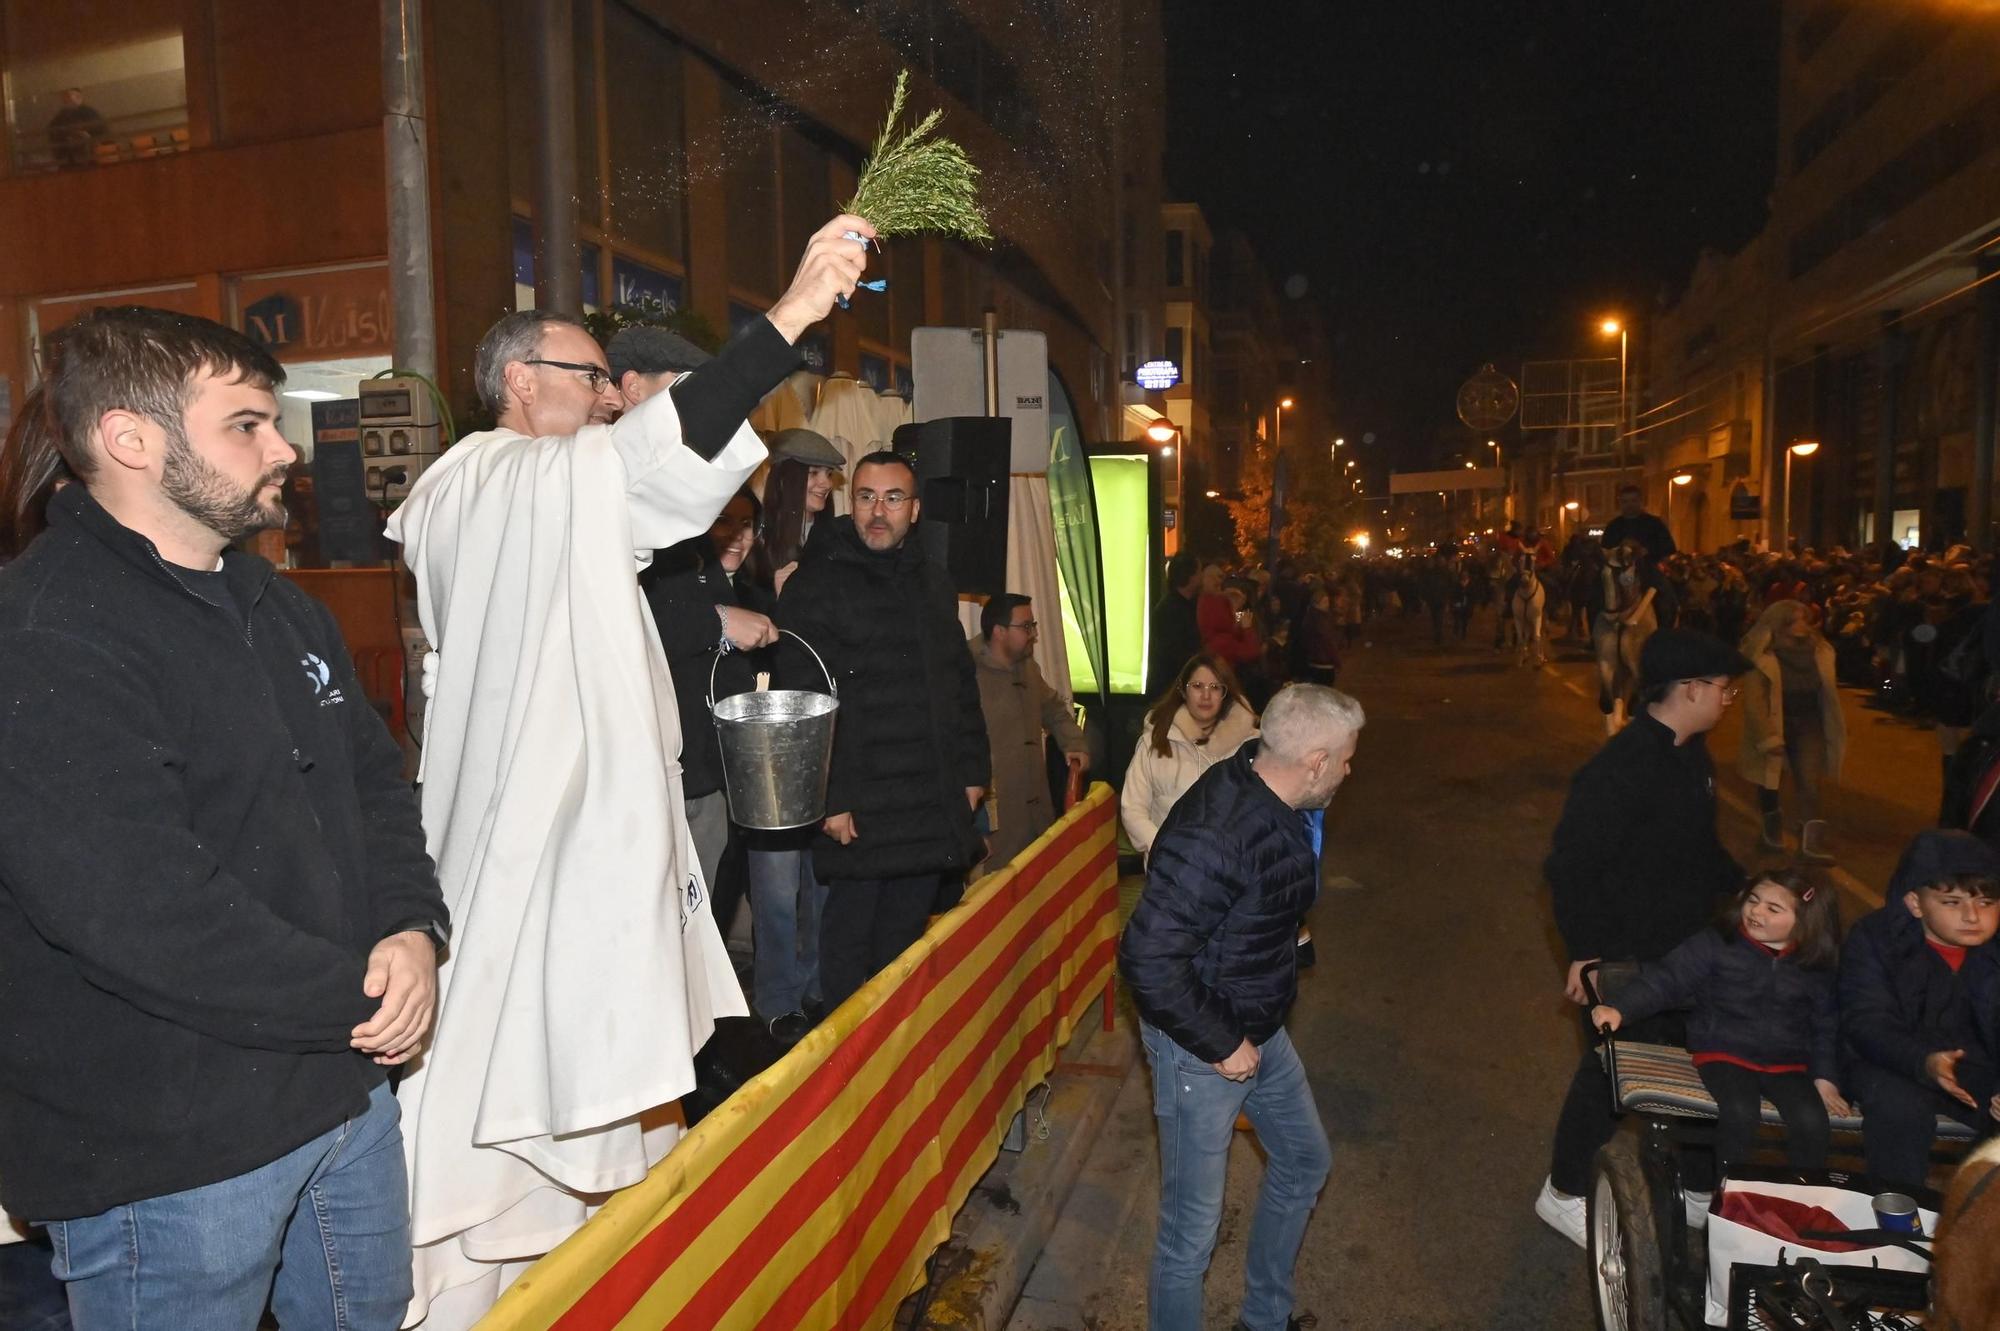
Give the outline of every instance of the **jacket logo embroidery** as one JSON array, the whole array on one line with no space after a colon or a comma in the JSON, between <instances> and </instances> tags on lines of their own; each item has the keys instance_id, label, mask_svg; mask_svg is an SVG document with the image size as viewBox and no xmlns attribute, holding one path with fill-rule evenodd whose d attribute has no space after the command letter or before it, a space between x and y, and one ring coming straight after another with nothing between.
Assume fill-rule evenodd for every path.
<instances>
[{"instance_id":1,"label":"jacket logo embroidery","mask_svg":"<svg viewBox=\"0 0 2000 1331\"><path fill-rule=\"evenodd\" d=\"M315 695L319 697L319 706L323 708L344 703L344 692L336 687L330 687L331 673L329 665L314 653L308 652L300 661Z\"/></svg>"},{"instance_id":2,"label":"jacket logo embroidery","mask_svg":"<svg viewBox=\"0 0 2000 1331\"><path fill-rule=\"evenodd\" d=\"M704 895L699 876L689 873L682 896L681 925L684 932L689 923L699 911L703 903Z\"/></svg>"}]
</instances>

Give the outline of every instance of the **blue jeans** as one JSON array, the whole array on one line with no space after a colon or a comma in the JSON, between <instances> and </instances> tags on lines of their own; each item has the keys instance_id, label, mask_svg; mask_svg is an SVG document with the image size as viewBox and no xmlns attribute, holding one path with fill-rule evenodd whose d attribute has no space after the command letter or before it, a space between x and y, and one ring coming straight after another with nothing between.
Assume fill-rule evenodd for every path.
<instances>
[{"instance_id":1,"label":"blue jeans","mask_svg":"<svg viewBox=\"0 0 2000 1331\"><path fill-rule=\"evenodd\" d=\"M66 1282L75 1331L254 1331L268 1303L283 1331L396 1331L412 1297L412 1263L404 1156L398 1105L386 1084L373 1091L368 1110L267 1165L221 1182L113 1208L94 1217L49 1223L56 1275Z\"/></svg>"},{"instance_id":2,"label":"blue jeans","mask_svg":"<svg viewBox=\"0 0 2000 1331\"><path fill-rule=\"evenodd\" d=\"M757 1014L766 1021L801 1010L806 999L819 999L819 946L820 918L827 891L816 881L810 850L764 850L753 847L746 852L754 937L753 1002Z\"/></svg>"},{"instance_id":3,"label":"blue jeans","mask_svg":"<svg viewBox=\"0 0 2000 1331\"><path fill-rule=\"evenodd\" d=\"M1233 1082L1151 1025L1142 1023L1142 1037L1153 1074L1163 1170L1158 1229L1148 1288L1150 1331L1199 1331L1203 1326L1203 1281L1211 1259L1223 1207L1228 1159L1238 1113L1247 1115L1268 1158L1246 1256L1246 1285L1240 1321L1252 1331L1284 1331L1293 1312L1293 1272L1308 1220L1331 1166L1331 1148L1302 1065L1283 1028L1262 1045L1260 1068L1247 1082Z\"/></svg>"}]
</instances>

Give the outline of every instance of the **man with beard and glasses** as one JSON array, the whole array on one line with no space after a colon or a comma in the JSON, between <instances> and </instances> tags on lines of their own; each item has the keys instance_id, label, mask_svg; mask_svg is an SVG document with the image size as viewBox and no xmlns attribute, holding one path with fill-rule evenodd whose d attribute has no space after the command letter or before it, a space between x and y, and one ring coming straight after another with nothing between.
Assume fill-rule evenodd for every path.
<instances>
[{"instance_id":1,"label":"man with beard and glasses","mask_svg":"<svg viewBox=\"0 0 2000 1331\"><path fill-rule=\"evenodd\" d=\"M840 713L834 731L824 822L813 849L816 878L828 888L821 920L819 963L824 1004L830 1012L920 936L936 903L951 902L965 871L985 854L972 822L990 778L989 744L974 667L957 614L957 599L949 574L908 537L921 512L913 464L900 454L882 450L860 458L853 473L850 518L814 524L799 566L781 595L776 621L818 650L839 685ZM797 687L823 688L817 669L789 640L780 647Z\"/></svg>"},{"instance_id":2,"label":"man with beard and glasses","mask_svg":"<svg viewBox=\"0 0 2000 1331\"><path fill-rule=\"evenodd\" d=\"M407 1110L416 1293L408 1318L436 1331L472 1324L524 1267L579 1227L607 1192L639 1181L678 1139L676 1101L696 1086L693 1058L721 1018L748 1013L708 899L685 809L679 712L667 659L636 576L656 551L705 532L766 452L745 418L798 364L794 344L861 280L872 225L843 215L814 234L788 292L708 361L625 408L602 348L575 320L535 310L505 316L482 339L475 356L475 385L499 428L463 439L427 469L389 525L416 580L423 633L436 650L422 770L424 824L462 940L443 972L437 1041L400 1089Z\"/></svg>"},{"instance_id":3,"label":"man with beard and glasses","mask_svg":"<svg viewBox=\"0 0 2000 1331\"><path fill-rule=\"evenodd\" d=\"M331 613L234 541L285 521L279 489L295 451L278 432L281 367L243 335L203 319L137 306L93 310L52 338L45 381L46 422L72 478L48 503L49 526L0 576L0 1200L13 1215L47 1226L79 1331L254 1327L267 1307L291 1328L395 1328L411 1290L404 1155L388 1070L411 1059L428 1033L448 920L397 745L364 696Z\"/></svg>"}]
</instances>

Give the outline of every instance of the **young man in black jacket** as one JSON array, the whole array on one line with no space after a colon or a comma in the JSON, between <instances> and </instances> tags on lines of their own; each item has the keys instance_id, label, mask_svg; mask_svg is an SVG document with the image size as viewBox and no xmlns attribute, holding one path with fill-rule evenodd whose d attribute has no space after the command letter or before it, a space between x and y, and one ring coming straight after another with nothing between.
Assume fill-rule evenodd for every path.
<instances>
[{"instance_id":1,"label":"young man in black jacket","mask_svg":"<svg viewBox=\"0 0 2000 1331\"><path fill-rule=\"evenodd\" d=\"M397 747L362 692L331 614L259 558L228 548L243 535L284 523L279 486L296 453L278 432L279 365L244 336L206 320L128 306L87 314L59 335L46 380L53 429L77 480L53 499L50 529L0 575L0 1105L0 1199L13 1214L48 1226L77 1328L251 1328L268 1303L285 1326L397 1327L411 1291L404 1155L387 1070L416 1054L430 1026L447 917Z\"/></svg>"},{"instance_id":2,"label":"young man in black jacket","mask_svg":"<svg viewBox=\"0 0 2000 1331\"><path fill-rule=\"evenodd\" d=\"M1557 1122L1550 1177L1535 1204L1536 1214L1580 1247L1585 1244L1584 1209L1593 1157L1615 1128L1611 1090L1595 1051L1581 972L1594 961L1656 961L1710 922L1724 899L1741 886L1743 873L1717 835L1714 768L1703 737L1719 723L1738 693L1734 680L1752 667L1736 650L1704 634L1667 628L1650 636L1641 655L1641 695L1647 702L1636 717L1575 774L1545 867L1557 921L1569 958L1564 995L1581 1006L1586 1045ZM1673 1013L1627 1027L1629 1038L1680 1044L1685 1024Z\"/></svg>"},{"instance_id":3,"label":"young man in black jacket","mask_svg":"<svg viewBox=\"0 0 2000 1331\"><path fill-rule=\"evenodd\" d=\"M829 891L821 920L820 965L824 1005L831 1011L920 937L946 878L961 876L984 853L971 818L990 780L989 744L973 665L948 574L907 537L921 512L914 466L899 454L878 451L859 459L852 479L850 519L815 524L801 562L780 597L776 623L795 632L820 654L837 681L839 698L824 820L814 851L816 872ZM783 646L801 687L822 688L817 668Z\"/></svg>"},{"instance_id":4,"label":"young man in black jacket","mask_svg":"<svg viewBox=\"0 0 2000 1331\"><path fill-rule=\"evenodd\" d=\"M1239 1113L1247 1115L1269 1160L1246 1259L1246 1287L1238 1327L1250 1331L1285 1331L1300 1324L1292 1315L1293 1271L1307 1222L1331 1164L1331 1149L1302 1064L1283 1025L1297 990L1297 930L1317 894L1323 811L1346 776L1365 718L1355 699L1322 685L1293 685L1278 692L1262 715L1262 736L1204 773L1171 809L1150 849L1146 886L1120 941L1119 967L1142 1017L1142 1037L1153 1073L1163 1172L1156 1242L1148 1284L1148 1325L1156 1331L1198 1331L1203 1325L1203 1284L1218 1230L1231 1141Z\"/></svg>"}]
</instances>

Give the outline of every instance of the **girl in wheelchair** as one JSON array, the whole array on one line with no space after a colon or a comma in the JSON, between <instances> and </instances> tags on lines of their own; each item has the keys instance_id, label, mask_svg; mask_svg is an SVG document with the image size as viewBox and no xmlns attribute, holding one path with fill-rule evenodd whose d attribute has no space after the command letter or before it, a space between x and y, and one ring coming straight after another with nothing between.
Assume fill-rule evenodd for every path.
<instances>
[{"instance_id":1,"label":"girl in wheelchair","mask_svg":"<svg viewBox=\"0 0 2000 1331\"><path fill-rule=\"evenodd\" d=\"M1692 936L1591 1013L1593 1024L1607 1032L1662 1011L1688 1009L1687 1043L1700 1077L1718 1105L1717 1164L1724 1171L1750 1154L1760 1119L1760 1100L1770 1100L1785 1123L1787 1156L1794 1168L1824 1167L1830 1139L1829 1116L1851 1113L1838 1088L1836 972L1840 942L1836 890L1807 870L1789 869L1758 875L1737 895L1716 926Z\"/></svg>"}]
</instances>

